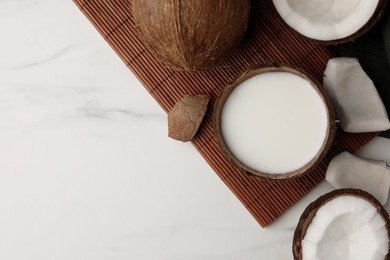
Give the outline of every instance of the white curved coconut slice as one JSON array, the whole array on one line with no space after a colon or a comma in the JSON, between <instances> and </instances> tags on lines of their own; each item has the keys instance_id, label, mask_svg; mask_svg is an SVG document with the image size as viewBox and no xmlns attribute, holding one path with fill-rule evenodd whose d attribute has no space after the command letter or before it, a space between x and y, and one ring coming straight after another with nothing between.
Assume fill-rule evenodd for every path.
<instances>
[{"instance_id":1,"label":"white curved coconut slice","mask_svg":"<svg viewBox=\"0 0 390 260\"><path fill-rule=\"evenodd\" d=\"M365 190L373 195L383 205L387 202L390 185L390 168L386 166L386 163L379 161L375 161L359 158L347 152L343 152L332 159L328 167L326 174L326 179L330 185L337 189L344 188L353 188Z\"/></svg>"},{"instance_id":2,"label":"white curved coconut slice","mask_svg":"<svg viewBox=\"0 0 390 260\"><path fill-rule=\"evenodd\" d=\"M385 162L386 164L390 166L390 139L383 137L377 136L379 137L376 137L371 141L360 149L355 155L359 157L372 160L381 161Z\"/></svg>"},{"instance_id":3,"label":"white curved coconut slice","mask_svg":"<svg viewBox=\"0 0 390 260\"><path fill-rule=\"evenodd\" d=\"M373 204L362 198L350 195L341 195L327 202L319 208L307 229L304 237L302 241L302 260L383 260L388 252L388 246L389 240L385 221Z\"/></svg>"},{"instance_id":4,"label":"white curved coconut slice","mask_svg":"<svg viewBox=\"0 0 390 260\"><path fill-rule=\"evenodd\" d=\"M390 129L390 124L386 110L382 101L372 81L367 75L361 67L357 59L353 58L335 58L329 60L324 75L323 84L340 115L340 124L344 131L353 133L366 132L382 131Z\"/></svg>"},{"instance_id":5,"label":"white curved coconut slice","mask_svg":"<svg viewBox=\"0 0 390 260\"><path fill-rule=\"evenodd\" d=\"M367 23L374 14L380 0L273 0L275 7L282 18L288 25L301 34L310 38L322 41L331 41L348 37L355 33Z\"/></svg>"}]
</instances>

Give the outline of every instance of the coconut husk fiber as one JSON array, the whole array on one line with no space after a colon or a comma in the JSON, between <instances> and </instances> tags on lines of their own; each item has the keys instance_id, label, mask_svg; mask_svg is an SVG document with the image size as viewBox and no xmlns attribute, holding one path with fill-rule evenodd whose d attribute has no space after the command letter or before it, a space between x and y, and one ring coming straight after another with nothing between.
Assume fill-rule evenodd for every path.
<instances>
[{"instance_id":1,"label":"coconut husk fiber","mask_svg":"<svg viewBox=\"0 0 390 260\"><path fill-rule=\"evenodd\" d=\"M221 60L225 58L237 47L244 35L248 24L250 12L250 0L205 0L187 1L188 4L182 1L132 0L132 15L140 37L144 44L169 67L179 70L192 71L204 70L213 67Z\"/></svg>"},{"instance_id":2,"label":"coconut husk fiber","mask_svg":"<svg viewBox=\"0 0 390 260\"><path fill-rule=\"evenodd\" d=\"M334 56L327 47L315 44L294 33L279 17L274 8L271 0L256 0L251 2L251 15L248 30L237 50L225 60L212 69L197 73L179 72L168 68L154 57L145 47L137 35L134 22L131 15L131 1L125 0L74 0L75 3L134 74L165 111L169 112L184 95L210 94L211 98L209 107L213 107L217 96L227 84L232 82L247 69L256 65L275 61L304 69L322 83L322 75L328 59ZM208 109L199 131L191 142L222 180L230 189L259 223L263 227L268 225L310 190L324 178L326 168L332 157L345 150L353 153L373 138L377 134L347 134L340 131L336 134L334 145L322 162L308 174L303 177L287 181L263 181L257 178L250 177L229 163L222 153L213 134L212 121L212 109Z\"/></svg>"}]
</instances>

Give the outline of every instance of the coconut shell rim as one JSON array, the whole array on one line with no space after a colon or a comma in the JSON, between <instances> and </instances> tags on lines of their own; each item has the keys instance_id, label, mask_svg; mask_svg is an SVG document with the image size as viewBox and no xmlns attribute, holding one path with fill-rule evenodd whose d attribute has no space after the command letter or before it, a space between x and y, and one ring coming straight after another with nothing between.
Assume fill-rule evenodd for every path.
<instances>
[{"instance_id":1,"label":"coconut shell rim","mask_svg":"<svg viewBox=\"0 0 390 260\"><path fill-rule=\"evenodd\" d=\"M352 34L346 37L341 38L332 40L321 40L309 37L302 34L293 28L281 17L279 13L276 9L274 5L273 6L274 9L279 16L279 17L287 27L291 29L294 33L316 44L330 45L337 45L345 43L352 42L366 33L376 25L377 23L383 16L386 11L386 8L388 4L388 0L378 0L378 4L374 12L371 17L362 27Z\"/></svg>"},{"instance_id":2,"label":"coconut shell rim","mask_svg":"<svg viewBox=\"0 0 390 260\"><path fill-rule=\"evenodd\" d=\"M217 140L219 146L223 154L228 161L249 176L265 180L290 180L304 175L311 171L324 157L332 146L337 127L336 126L335 114L333 106L330 99L321 83L311 75L298 67L277 62L267 63L250 68L242 74L232 83L226 86L222 91L215 102L213 114L213 124L214 134ZM221 117L224 104L234 89L247 79L259 74L267 72L289 72L299 76L309 81L314 89L315 89L322 99L327 109L328 119L328 124L327 133L322 146L320 150L314 158L307 164L297 170L285 173L274 174L258 171L242 163L229 149L222 135L221 122Z\"/></svg>"},{"instance_id":3,"label":"coconut shell rim","mask_svg":"<svg viewBox=\"0 0 390 260\"><path fill-rule=\"evenodd\" d=\"M353 196L364 199L373 205L386 223L385 228L386 226L387 234L389 239L388 246L388 252L386 256L385 255L385 260L390 259L390 221L389 214L381 204L374 196L369 193L365 191L360 189L345 188L341 189L334 190L326 194L321 196L309 204L304 211L301 216L295 230L293 239L292 248L294 260L302 260L302 241L306 233L307 229L315 216L317 212L323 205L332 200L341 196Z\"/></svg>"}]
</instances>

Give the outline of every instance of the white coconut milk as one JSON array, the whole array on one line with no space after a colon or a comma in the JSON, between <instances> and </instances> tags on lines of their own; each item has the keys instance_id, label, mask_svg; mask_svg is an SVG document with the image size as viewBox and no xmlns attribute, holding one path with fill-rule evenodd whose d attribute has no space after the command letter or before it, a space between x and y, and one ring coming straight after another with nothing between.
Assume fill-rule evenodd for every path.
<instances>
[{"instance_id":1,"label":"white coconut milk","mask_svg":"<svg viewBox=\"0 0 390 260\"><path fill-rule=\"evenodd\" d=\"M294 74L286 72L269 72L257 75L246 80L234 89L224 105L221 117L221 128L224 139L231 152L244 164L253 169L261 172L273 174L280 174L294 171L301 168L313 159L319 152L326 138L329 119L325 103L310 82Z\"/></svg>"}]
</instances>

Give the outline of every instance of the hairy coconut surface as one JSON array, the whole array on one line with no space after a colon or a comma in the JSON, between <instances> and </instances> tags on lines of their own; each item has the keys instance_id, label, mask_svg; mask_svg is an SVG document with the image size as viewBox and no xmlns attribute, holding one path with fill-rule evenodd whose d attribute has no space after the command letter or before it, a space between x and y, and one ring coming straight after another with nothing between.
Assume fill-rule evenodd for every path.
<instances>
[{"instance_id":1,"label":"hairy coconut surface","mask_svg":"<svg viewBox=\"0 0 390 260\"><path fill-rule=\"evenodd\" d=\"M155 54L159 58L168 66L175 69L190 71L194 71L205 70L214 66L220 61L230 55L242 39L248 25L250 10L250 0L244 0L133 0L132 5L132 12L140 37L144 42Z\"/></svg>"},{"instance_id":2,"label":"hairy coconut surface","mask_svg":"<svg viewBox=\"0 0 390 260\"><path fill-rule=\"evenodd\" d=\"M326 44L337 44L354 40L370 29L379 19L385 11L387 0L321 0L273 0L275 7L282 18L289 26L302 35L319 42Z\"/></svg>"},{"instance_id":3,"label":"hairy coconut surface","mask_svg":"<svg viewBox=\"0 0 390 260\"><path fill-rule=\"evenodd\" d=\"M225 87L215 104L214 113L214 132L223 153L229 161L250 175L265 179L287 179L299 176L311 170L323 157L331 146L335 131L334 113L332 107L324 89L319 82L299 69L289 66L275 63L262 65L251 69L246 72L233 83ZM313 88L317 101L322 102L327 120L327 125L323 128L320 127L320 131L324 130L324 138L318 136L321 140L320 147L312 157L308 158L306 162L294 170L284 170L281 172L271 172L259 169L257 160L260 161L269 156L280 166L291 165L282 158L290 158L278 156L284 154L283 150L292 150L295 146L299 151L300 147L295 145L297 141L303 145L299 140L305 132L300 130L306 122L312 115L307 115L308 117L301 117L301 113L295 113L296 109L300 107L304 109L304 103L298 103L297 99L290 100L290 96L283 95L283 92L275 98L275 102L270 106L261 111L257 109L251 109L252 106L256 107L259 100L264 100L264 96L250 96L246 104L241 103L236 105L228 105L228 111L234 109L233 118L238 118L237 123L230 120L226 123L223 116L225 104L229 104L228 100L232 93L245 81L266 73L289 73L304 79L309 87ZM274 110L275 106L283 106L283 100L289 102L291 109L291 114L286 123L291 125L295 129L290 129L283 134L275 125L279 125L281 117ZM275 146L280 147L280 149L267 150L264 146L258 144L263 141L271 142L275 141ZM233 141L237 144L232 146L232 141L226 140L226 128L230 132L243 134L235 134ZM263 131L257 127L270 129L274 129L271 135L259 135ZM236 96L242 97L246 92L238 91ZM256 161L256 166L244 162L249 161L253 162ZM308 146L311 147L309 139L302 138L308 141ZM295 121L293 114L298 116ZM319 129L315 125L312 129ZM237 154L237 145L240 151ZM264 89L269 89L266 85ZM310 99L315 99L311 95ZM288 87L287 83L283 86ZM320 115L312 111L316 115ZM236 113L244 113L239 115ZM240 119L244 117L244 121Z\"/></svg>"},{"instance_id":4,"label":"hairy coconut surface","mask_svg":"<svg viewBox=\"0 0 390 260\"><path fill-rule=\"evenodd\" d=\"M389 259L389 250L390 224L389 215L379 202L370 194L364 191L357 189L339 189L331 192L322 196L310 204L305 210L301 217L294 233L293 246L293 254L295 260L379 260Z\"/></svg>"}]
</instances>

